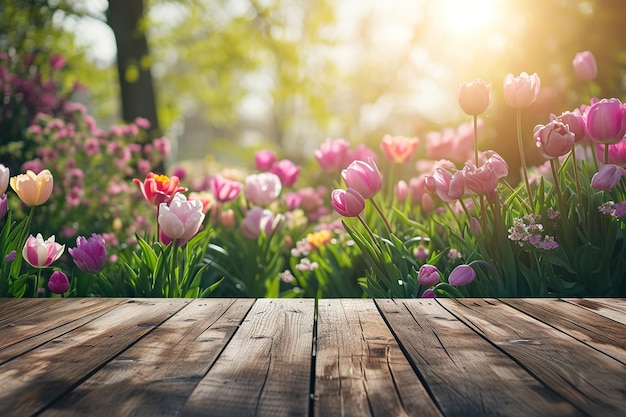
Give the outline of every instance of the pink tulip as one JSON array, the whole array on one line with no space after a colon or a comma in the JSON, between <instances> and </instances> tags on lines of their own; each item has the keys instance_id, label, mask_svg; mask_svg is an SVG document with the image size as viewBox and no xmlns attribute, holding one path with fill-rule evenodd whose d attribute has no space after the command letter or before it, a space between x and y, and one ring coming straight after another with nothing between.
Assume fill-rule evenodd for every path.
<instances>
[{"instance_id":1,"label":"pink tulip","mask_svg":"<svg viewBox=\"0 0 626 417\"><path fill-rule=\"evenodd\" d=\"M589 51L583 51L576 54L572 62L574 69L575 73L579 80L584 81L589 81L595 79L597 75L597 66L595 58L593 54Z\"/></svg>"},{"instance_id":2,"label":"pink tulip","mask_svg":"<svg viewBox=\"0 0 626 417\"><path fill-rule=\"evenodd\" d=\"M383 152L389 161L401 164L407 163L413 156L419 144L419 141L417 137L410 138L402 136L397 136L385 135L381 141L380 148Z\"/></svg>"},{"instance_id":3,"label":"pink tulip","mask_svg":"<svg viewBox=\"0 0 626 417\"><path fill-rule=\"evenodd\" d=\"M10 172L9 168L5 167L4 165L0 164L0 195L4 194L7 190L10 178Z\"/></svg>"},{"instance_id":4,"label":"pink tulip","mask_svg":"<svg viewBox=\"0 0 626 417\"><path fill-rule=\"evenodd\" d=\"M276 160L276 156L273 151L267 150L259 150L255 155L255 163L256 169L262 172L268 171L274 164Z\"/></svg>"},{"instance_id":5,"label":"pink tulip","mask_svg":"<svg viewBox=\"0 0 626 417\"><path fill-rule=\"evenodd\" d=\"M345 168L349 162L349 157L350 145L345 139L332 139L328 138L321 144L320 149L314 151L314 156L323 171L336 171Z\"/></svg>"},{"instance_id":6,"label":"pink tulip","mask_svg":"<svg viewBox=\"0 0 626 417\"><path fill-rule=\"evenodd\" d=\"M611 191L615 188L622 178L626 176L626 170L619 166L611 164L607 164L602 166L596 174L592 178L591 183L591 187L596 190L601 191Z\"/></svg>"},{"instance_id":7,"label":"pink tulip","mask_svg":"<svg viewBox=\"0 0 626 417\"><path fill-rule=\"evenodd\" d=\"M427 264L423 264L420 268L418 272L418 277L417 279L420 285L427 286L434 286L440 281L440 277L439 272L435 266Z\"/></svg>"},{"instance_id":8,"label":"pink tulip","mask_svg":"<svg viewBox=\"0 0 626 417\"><path fill-rule=\"evenodd\" d=\"M522 72L519 77L515 77L510 73L506 74L504 81L504 92L505 102L511 107L518 109L529 107L531 105L536 101L540 90L540 79L535 72L529 76L526 72Z\"/></svg>"},{"instance_id":9,"label":"pink tulip","mask_svg":"<svg viewBox=\"0 0 626 417\"><path fill-rule=\"evenodd\" d=\"M365 205L365 199L359 192L352 188L348 188L347 190L339 189L335 189L331 194L331 204L337 213L345 217L356 217L360 215L364 209Z\"/></svg>"},{"instance_id":10,"label":"pink tulip","mask_svg":"<svg viewBox=\"0 0 626 417\"><path fill-rule=\"evenodd\" d=\"M604 155L604 147L608 146L609 154L608 163L622 166L626 165L626 140L623 140L614 144L609 145L596 144L596 150L598 155Z\"/></svg>"},{"instance_id":11,"label":"pink tulip","mask_svg":"<svg viewBox=\"0 0 626 417\"><path fill-rule=\"evenodd\" d=\"M61 271L56 271L52 273L52 274L48 282L48 287L51 292L55 294L63 294L68 291L70 287L70 283L68 278L66 274Z\"/></svg>"},{"instance_id":12,"label":"pink tulip","mask_svg":"<svg viewBox=\"0 0 626 417\"><path fill-rule=\"evenodd\" d=\"M438 167L431 176L425 176L425 187L430 193L435 194L442 200L448 202L456 200L463 196L465 192L465 185L464 176L462 171L456 171L452 173L447 169L442 167Z\"/></svg>"},{"instance_id":13,"label":"pink tulip","mask_svg":"<svg viewBox=\"0 0 626 417\"><path fill-rule=\"evenodd\" d=\"M242 190L243 186L242 184L236 181L225 178L220 175L217 175L210 180L210 185L211 191L215 197L218 202L223 203L233 201L238 198Z\"/></svg>"},{"instance_id":14,"label":"pink tulip","mask_svg":"<svg viewBox=\"0 0 626 417\"><path fill-rule=\"evenodd\" d=\"M619 99L612 98L610 99L603 99L595 103L587 108L584 116L585 120L585 130L587 137L594 142L604 144L613 144L621 141L626 133L626 109Z\"/></svg>"},{"instance_id":15,"label":"pink tulip","mask_svg":"<svg viewBox=\"0 0 626 417\"><path fill-rule=\"evenodd\" d=\"M459 105L466 114L476 116L484 112L488 107L490 102L491 84L486 84L482 79L476 79L471 82L465 82L458 87L458 95Z\"/></svg>"},{"instance_id":16,"label":"pink tulip","mask_svg":"<svg viewBox=\"0 0 626 417\"><path fill-rule=\"evenodd\" d=\"M246 198L252 205L265 206L269 205L277 199L281 193L282 187L280 178L276 174L269 172L262 173L249 175L245 179L245 194Z\"/></svg>"},{"instance_id":17,"label":"pink tulip","mask_svg":"<svg viewBox=\"0 0 626 417\"><path fill-rule=\"evenodd\" d=\"M190 239L197 234L204 219L203 204L200 200L187 200L183 194L177 193L173 198L169 204L162 203L159 209L158 222L161 232L173 240L186 240Z\"/></svg>"},{"instance_id":18,"label":"pink tulip","mask_svg":"<svg viewBox=\"0 0 626 417\"><path fill-rule=\"evenodd\" d=\"M400 203L404 203L407 199L409 195L409 187L405 180L399 180L394 188L394 192L396 196L397 201Z\"/></svg>"},{"instance_id":19,"label":"pink tulip","mask_svg":"<svg viewBox=\"0 0 626 417\"><path fill-rule=\"evenodd\" d=\"M506 162L499 154L492 150L488 150L480 154L480 157L485 159L484 164L494 171L498 178L505 178L508 174L508 165Z\"/></svg>"},{"instance_id":20,"label":"pink tulip","mask_svg":"<svg viewBox=\"0 0 626 417\"><path fill-rule=\"evenodd\" d=\"M455 286L461 286L466 285L472 282L476 277L476 273L472 267L468 265L459 265L451 272L448 278L448 284Z\"/></svg>"},{"instance_id":21,"label":"pink tulip","mask_svg":"<svg viewBox=\"0 0 626 417\"><path fill-rule=\"evenodd\" d=\"M8 211L8 198L5 192L0 197L0 219L1 219L5 216Z\"/></svg>"},{"instance_id":22,"label":"pink tulip","mask_svg":"<svg viewBox=\"0 0 626 417\"><path fill-rule=\"evenodd\" d=\"M274 231L280 228L284 220L284 216L281 214L276 215L270 210L255 206L247 212L245 217L242 222L240 232L246 237L250 239L257 239L263 232L265 235L269 235Z\"/></svg>"},{"instance_id":23,"label":"pink tulip","mask_svg":"<svg viewBox=\"0 0 626 417\"><path fill-rule=\"evenodd\" d=\"M545 159L550 159L558 158L565 155L570 152L575 141L575 134L569 131L568 126L555 120L545 125L537 125L534 129L534 136L536 141L536 145Z\"/></svg>"},{"instance_id":24,"label":"pink tulip","mask_svg":"<svg viewBox=\"0 0 626 417\"><path fill-rule=\"evenodd\" d=\"M168 177L165 175L157 174L149 172L143 182L138 179L133 179L133 182L138 185L147 201L156 206L160 204L169 202L176 193L183 192L188 189L179 186L180 180L178 177L174 176Z\"/></svg>"},{"instance_id":25,"label":"pink tulip","mask_svg":"<svg viewBox=\"0 0 626 417\"><path fill-rule=\"evenodd\" d=\"M270 172L274 173L279 177L281 182L284 187L289 187L293 186L296 182L299 176L300 171L300 167L295 164L290 160L284 159L275 164L271 167Z\"/></svg>"},{"instance_id":26,"label":"pink tulip","mask_svg":"<svg viewBox=\"0 0 626 417\"><path fill-rule=\"evenodd\" d=\"M585 135L585 121L578 108L573 111L571 112L565 112L558 116L551 115L550 120L555 120L564 124L568 126L570 132L574 134L575 138L575 142L579 142L584 139Z\"/></svg>"},{"instance_id":27,"label":"pink tulip","mask_svg":"<svg viewBox=\"0 0 626 417\"><path fill-rule=\"evenodd\" d=\"M358 192L365 199L369 199L375 196L382 188L382 175L373 160L369 159L369 163L359 160L353 161L347 168L342 171L342 176L348 188L352 188Z\"/></svg>"},{"instance_id":28,"label":"pink tulip","mask_svg":"<svg viewBox=\"0 0 626 417\"><path fill-rule=\"evenodd\" d=\"M36 268L42 268L47 267L59 258L65 249L65 246L55 242L55 236L53 235L45 241L40 233L36 237L30 235L25 244L22 253L24 259L32 266Z\"/></svg>"},{"instance_id":29,"label":"pink tulip","mask_svg":"<svg viewBox=\"0 0 626 417\"><path fill-rule=\"evenodd\" d=\"M499 178L495 170L491 168L487 163L477 168L472 162L467 162L462 172L465 185L469 190L477 194L482 195L489 194L495 190L497 186Z\"/></svg>"}]
</instances>

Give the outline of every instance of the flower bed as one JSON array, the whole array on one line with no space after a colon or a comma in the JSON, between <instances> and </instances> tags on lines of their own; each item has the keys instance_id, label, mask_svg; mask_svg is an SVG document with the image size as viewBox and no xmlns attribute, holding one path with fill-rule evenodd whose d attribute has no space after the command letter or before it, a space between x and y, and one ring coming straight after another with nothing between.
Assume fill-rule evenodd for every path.
<instances>
[{"instance_id":1,"label":"flower bed","mask_svg":"<svg viewBox=\"0 0 626 417\"><path fill-rule=\"evenodd\" d=\"M169 176L153 171L168 154L168 139L147 140L145 119L102 132L82 106L69 104L62 116L38 114L26 133L37 146L36 158L25 162L19 175L0 164L0 296L138 296L161 297L236 296L271 297L413 297L626 296L626 255L623 220L626 215L623 148L626 131L626 108L617 98L595 99L559 116L551 115L531 133L546 163L538 167L526 166L521 111L533 105L541 88L538 75L504 76L504 100L515 112L522 181L511 185L508 162L494 151L478 149L478 141L485 122L479 118L491 104L491 85L479 79L459 86L459 105L474 122L427 137L426 149L433 159L419 162L415 174L405 174L420 145L419 138L385 135L380 144L380 154L362 144L354 148L344 139L327 139L313 155L321 173L302 179L302 167L265 149L256 153L254 171L215 169L202 177L178 167ZM594 55L583 53L573 61L579 78L587 81L596 75ZM461 165L437 155L443 153L466 161Z\"/></svg>"}]
</instances>

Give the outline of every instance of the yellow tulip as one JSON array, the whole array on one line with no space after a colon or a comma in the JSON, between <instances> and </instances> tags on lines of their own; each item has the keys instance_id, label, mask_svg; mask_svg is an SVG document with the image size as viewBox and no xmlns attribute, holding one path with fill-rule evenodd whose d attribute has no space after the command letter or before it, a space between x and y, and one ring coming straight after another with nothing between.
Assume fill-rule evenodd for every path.
<instances>
[{"instance_id":1,"label":"yellow tulip","mask_svg":"<svg viewBox=\"0 0 626 417\"><path fill-rule=\"evenodd\" d=\"M28 170L26 174L21 174L10 178L10 184L13 189L21 200L28 206L36 206L44 204L49 198L52 192L53 186L53 177L49 170L46 169L37 174L30 170Z\"/></svg>"}]
</instances>

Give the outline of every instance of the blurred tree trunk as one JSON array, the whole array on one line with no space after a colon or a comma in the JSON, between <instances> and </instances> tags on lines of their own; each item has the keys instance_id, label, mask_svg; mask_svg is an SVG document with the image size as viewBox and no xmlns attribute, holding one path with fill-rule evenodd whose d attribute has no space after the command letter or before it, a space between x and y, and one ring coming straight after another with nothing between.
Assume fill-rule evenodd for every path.
<instances>
[{"instance_id":1,"label":"blurred tree trunk","mask_svg":"<svg viewBox=\"0 0 626 417\"><path fill-rule=\"evenodd\" d=\"M151 72L151 59L145 33L144 16L144 0L109 0L109 6L107 12L107 22L114 32L117 49L117 62L121 95L123 120L131 122L137 117L143 117L150 121L152 131L158 131L159 127L157 116L155 94Z\"/></svg>"}]
</instances>

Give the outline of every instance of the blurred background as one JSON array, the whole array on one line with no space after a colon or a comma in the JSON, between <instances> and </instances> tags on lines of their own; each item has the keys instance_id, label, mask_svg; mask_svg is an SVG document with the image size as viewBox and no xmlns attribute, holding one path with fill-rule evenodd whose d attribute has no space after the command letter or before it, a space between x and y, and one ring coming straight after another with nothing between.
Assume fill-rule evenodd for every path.
<instances>
[{"instance_id":1,"label":"blurred background","mask_svg":"<svg viewBox=\"0 0 626 417\"><path fill-rule=\"evenodd\" d=\"M481 149L495 149L514 167L518 162L514 110L505 107L501 84L506 73L537 72L543 85L537 103L523 113L528 164L543 162L532 141L533 125L548 122L549 112L559 114L588 102L591 96L624 98L626 82L626 47L622 24L626 19L626 3L620 0L234 0L4 0L0 5L0 52L11 55L32 51L48 56L61 55L66 61L59 73L67 90L84 103L101 126L142 117L151 121L153 136L165 135L174 141L171 164L185 160L217 160L233 164L251 164L253 152L264 147L302 164L326 138L344 138L353 144L364 143L376 150L383 135L417 136L422 140L427 133L471 121L457 105L457 86L478 77L492 83L492 104L485 114ZM572 60L576 52L592 50L598 64L598 78L592 83L582 83L573 76ZM0 130L0 145L10 142L17 133Z\"/></svg>"}]
</instances>

